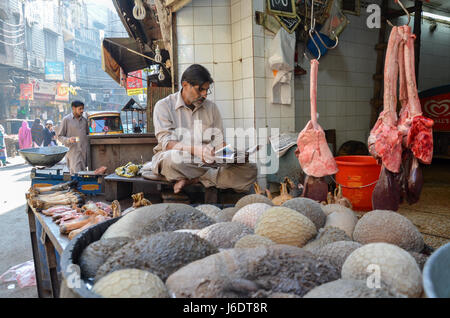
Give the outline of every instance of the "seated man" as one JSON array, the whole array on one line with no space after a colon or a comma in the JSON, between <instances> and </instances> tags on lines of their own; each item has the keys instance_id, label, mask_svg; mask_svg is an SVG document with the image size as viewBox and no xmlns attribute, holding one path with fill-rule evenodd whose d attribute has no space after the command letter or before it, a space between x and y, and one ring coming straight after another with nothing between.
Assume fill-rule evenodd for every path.
<instances>
[{"instance_id":1,"label":"seated man","mask_svg":"<svg viewBox=\"0 0 450 318\"><path fill-rule=\"evenodd\" d=\"M154 110L154 116L155 134L158 140L158 144L154 149L154 155L152 161L152 170L154 174L165 176L168 181L175 181L174 193L179 193L185 185L201 182L206 188L214 186L221 189L231 188L238 192L247 191L257 178L257 169L255 164L246 163L240 164L231 164L217 168L203 166L199 163L212 163L214 159L214 152L225 145L223 141L223 127L221 115L216 104L207 99L213 79L207 69L200 65L194 63L183 74L181 80L182 90L170 95L156 103Z\"/></svg>"}]
</instances>

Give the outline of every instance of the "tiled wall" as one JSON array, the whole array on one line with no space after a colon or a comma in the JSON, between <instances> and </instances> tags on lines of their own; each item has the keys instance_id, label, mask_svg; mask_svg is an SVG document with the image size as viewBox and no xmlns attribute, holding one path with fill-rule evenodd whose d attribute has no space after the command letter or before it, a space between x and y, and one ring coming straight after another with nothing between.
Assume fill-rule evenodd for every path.
<instances>
[{"instance_id":1,"label":"tiled wall","mask_svg":"<svg viewBox=\"0 0 450 318\"><path fill-rule=\"evenodd\" d=\"M357 140L366 143L370 128L370 115L371 111L370 100L373 94L373 81L372 77L375 72L376 62L376 53L374 47L378 41L378 29L369 29L366 25L367 14L363 8L360 16L347 15L350 22L339 38L339 44L336 49L328 51L326 55L322 56L319 61L319 67L317 89L317 104L319 116L319 123L323 129L336 129L337 149L347 140ZM297 76L295 81L296 131L302 130L310 118L309 80L310 61L304 58L300 64L308 73L302 76Z\"/></svg>"},{"instance_id":2,"label":"tiled wall","mask_svg":"<svg viewBox=\"0 0 450 318\"><path fill-rule=\"evenodd\" d=\"M234 119L235 115L234 104L233 80L231 16L231 0L194 0L177 12L178 64L179 79L181 75L187 67L194 63L202 64L209 70L215 81L212 95L208 97L217 104L223 117L224 127L234 127Z\"/></svg>"}]
</instances>

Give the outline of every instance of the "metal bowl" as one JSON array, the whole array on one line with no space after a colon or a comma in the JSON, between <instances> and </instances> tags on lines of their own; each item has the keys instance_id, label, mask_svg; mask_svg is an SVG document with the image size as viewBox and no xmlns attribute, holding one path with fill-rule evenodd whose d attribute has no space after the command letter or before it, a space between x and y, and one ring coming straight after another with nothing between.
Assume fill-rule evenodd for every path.
<instances>
[{"instance_id":1,"label":"metal bowl","mask_svg":"<svg viewBox=\"0 0 450 318\"><path fill-rule=\"evenodd\" d=\"M429 258L425 264L423 272L423 282L426 295L430 298L450 298L450 243L445 244L447 245L442 246L433 253Z\"/></svg>"},{"instance_id":2,"label":"metal bowl","mask_svg":"<svg viewBox=\"0 0 450 318\"><path fill-rule=\"evenodd\" d=\"M51 167L62 160L67 152L69 151L69 148L62 146L52 146L50 147L33 148L23 149L19 150L20 155L32 166L36 166Z\"/></svg>"}]
</instances>

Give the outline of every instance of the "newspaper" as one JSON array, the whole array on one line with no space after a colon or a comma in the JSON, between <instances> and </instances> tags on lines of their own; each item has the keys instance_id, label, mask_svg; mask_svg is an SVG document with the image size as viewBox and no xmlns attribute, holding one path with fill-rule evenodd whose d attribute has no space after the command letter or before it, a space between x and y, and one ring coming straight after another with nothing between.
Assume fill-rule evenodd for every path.
<instances>
[{"instance_id":1,"label":"newspaper","mask_svg":"<svg viewBox=\"0 0 450 318\"><path fill-rule=\"evenodd\" d=\"M290 132L288 133L281 133L281 134L269 137L269 140L271 144L273 151L277 153L277 157L279 158L283 156L290 148L297 145L297 141L298 133Z\"/></svg>"},{"instance_id":2,"label":"newspaper","mask_svg":"<svg viewBox=\"0 0 450 318\"><path fill-rule=\"evenodd\" d=\"M228 164L245 163L249 163L249 156L260 150L261 146L257 145L249 148L244 151L239 151L235 149L229 144L215 151L215 162L211 163L200 163L199 166L215 167L222 166Z\"/></svg>"}]
</instances>

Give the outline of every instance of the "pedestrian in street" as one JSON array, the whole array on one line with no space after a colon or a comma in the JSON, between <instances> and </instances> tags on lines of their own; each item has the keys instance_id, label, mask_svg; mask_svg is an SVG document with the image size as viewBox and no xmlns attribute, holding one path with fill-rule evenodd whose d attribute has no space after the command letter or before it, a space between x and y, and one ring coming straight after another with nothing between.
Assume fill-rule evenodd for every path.
<instances>
[{"instance_id":1,"label":"pedestrian in street","mask_svg":"<svg viewBox=\"0 0 450 318\"><path fill-rule=\"evenodd\" d=\"M145 127L142 120L139 120L139 126L141 130L141 132L144 132L144 127Z\"/></svg>"},{"instance_id":2,"label":"pedestrian in street","mask_svg":"<svg viewBox=\"0 0 450 318\"><path fill-rule=\"evenodd\" d=\"M5 139L5 132L4 128L0 123L0 166L6 166L7 160L7 153Z\"/></svg>"},{"instance_id":3,"label":"pedestrian in street","mask_svg":"<svg viewBox=\"0 0 450 318\"><path fill-rule=\"evenodd\" d=\"M19 138L19 148L22 149L27 149L32 147L32 139L31 130L28 125L28 123L25 119L24 121L23 119L22 126L19 130L18 136Z\"/></svg>"},{"instance_id":4,"label":"pedestrian in street","mask_svg":"<svg viewBox=\"0 0 450 318\"><path fill-rule=\"evenodd\" d=\"M43 143L44 137L44 127L43 127L39 118L36 118L31 128L32 139L33 143L33 147L41 147Z\"/></svg>"},{"instance_id":5,"label":"pedestrian in street","mask_svg":"<svg viewBox=\"0 0 450 318\"><path fill-rule=\"evenodd\" d=\"M88 120L83 116L84 108L84 103L80 101L72 101L72 113L65 116L62 121L59 131L57 133L58 140L65 146L69 148L69 150L66 155L67 165L71 174L77 173L81 171L85 171L87 166L88 150L89 143L88 139L89 129Z\"/></svg>"},{"instance_id":6,"label":"pedestrian in street","mask_svg":"<svg viewBox=\"0 0 450 318\"><path fill-rule=\"evenodd\" d=\"M53 127L53 121L51 120L47 120L45 129L44 130L44 147L52 146L56 146L55 136L56 134Z\"/></svg>"},{"instance_id":7,"label":"pedestrian in street","mask_svg":"<svg viewBox=\"0 0 450 318\"><path fill-rule=\"evenodd\" d=\"M132 121L133 133L140 133L142 132L140 127L134 118Z\"/></svg>"}]
</instances>

